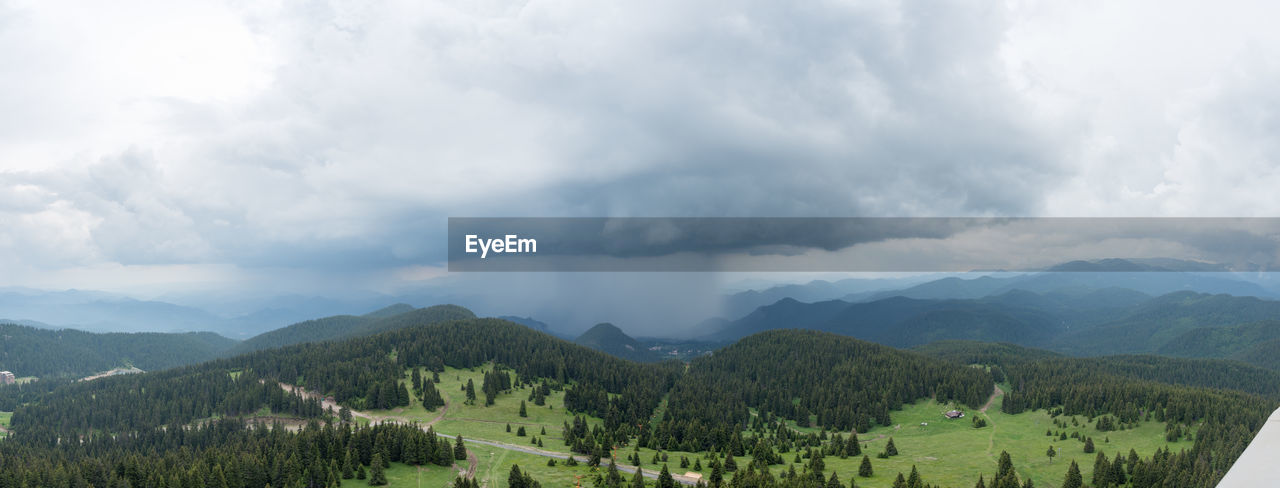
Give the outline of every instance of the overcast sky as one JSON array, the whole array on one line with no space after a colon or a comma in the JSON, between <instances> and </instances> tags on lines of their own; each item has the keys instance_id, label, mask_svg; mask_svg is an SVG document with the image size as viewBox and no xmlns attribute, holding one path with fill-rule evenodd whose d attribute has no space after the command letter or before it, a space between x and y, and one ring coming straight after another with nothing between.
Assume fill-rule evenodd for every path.
<instances>
[{"instance_id":1,"label":"overcast sky","mask_svg":"<svg viewBox=\"0 0 1280 488\"><path fill-rule=\"evenodd\" d=\"M442 274L447 216L1274 216L1280 214L1280 89L1280 12L1269 2L900 2L602 1L318 2L77 2L0 0L0 285L144 291L237 287L308 292L317 287L387 290Z\"/></svg>"}]
</instances>

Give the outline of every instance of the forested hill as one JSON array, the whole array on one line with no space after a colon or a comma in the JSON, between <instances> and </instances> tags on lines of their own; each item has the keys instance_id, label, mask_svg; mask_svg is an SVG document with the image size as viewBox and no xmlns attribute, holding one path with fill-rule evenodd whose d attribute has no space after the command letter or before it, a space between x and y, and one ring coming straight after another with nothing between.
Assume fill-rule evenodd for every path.
<instances>
[{"instance_id":1,"label":"forested hill","mask_svg":"<svg viewBox=\"0 0 1280 488\"><path fill-rule=\"evenodd\" d=\"M1152 381L1164 384L1237 391L1254 394L1280 402L1280 372L1232 360L1176 358L1148 355L1124 355L1083 358L1068 357L1050 351L1002 343L990 343L963 341L946 341L918 347L913 350L927 355L963 365L981 364L1009 370L1028 364L1051 365L1065 370L1082 369L1126 379ZM996 372L997 379L1004 376L1003 372Z\"/></svg>"},{"instance_id":2,"label":"forested hill","mask_svg":"<svg viewBox=\"0 0 1280 488\"><path fill-rule=\"evenodd\" d=\"M454 320L475 318L474 313L467 309L456 305L439 305L419 309L403 304L396 304L361 316L341 315L306 321L264 333L244 341L228 351L228 355L232 355L302 343L328 341L373 334L407 327Z\"/></svg>"},{"instance_id":3,"label":"forested hill","mask_svg":"<svg viewBox=\"0 0 1280 488\"><path fill-rule=\"evenodd\" d=\"M752 410L797 421L802 427L814 424L834 430L867 432L873 424L890 425L890 412L909 402L934 396L941 402L953 401L976 408L982 405L993 391L993 381L986 371L843 336L805 330L779 330L752 335L712 355L693 360L687 373L671 392L667 413L657 435L671 437L680 448L707 448L729 437L713 430L748 425Z\"/></svg>"},{"instance_id":4,"label":"forested hill","mask_svg":"<svg viewBox=\"0 0 1280 488\"><path fill-rule=\"evenodd\" d=\"M52 330L12 324L0 324L0 370L8 370L19 376L34 376L38 377L65 376L81 377L123 366L130 365L146 370L155 370L204 361L217 357L223 351L235 345L236 341L208 332L174 333L92 333L72 329Z\"/></svg>"},{"instance_id":5,"label":"forested hill","mask_svg":"<svg viewBox=\"0 0 1280 488\"><path fill-rule=\"evenodd\" d=\"M602 323L594 326L575 339L575 343L625 359L642 362L650 362L657 361L659 357L647 349L635 339L627 335L617 327L609 323Z\"/></svg>"},{"instance_id":6,"label":"forested hill","mask_svg":"<svg viewBox=\"0 0 1280 488\"><path fill-rule=\"evenodd\" d=\"M282 395L275 381L301 382L306 388L334 396L338 402L357 409L386 408L407 404L398 382L406 368L422 367L441 372L444 366L470 368L492 361L514 371L517 380L547 377L554 385L576 384L565 392L565 404L573 410L603 417L614 426L631 425L649 417L682 368L679 364L649 365L627 361L498 319L467 319L411 326L379 334L329 342L297 344L155 373L125 376L64 386L40 401L17 409L11 423L18 439L26 432L38 439L51 439L93 430L107 432L143 431L173 424L186 424L201 418L240 415L265 407L292 415L317 416L322 414L316 406ZM228 372L241 371L234 379Z\"/></svg>"},{"instance_id":7,"label":"forested hill","mask_svg":"<svg viewBox=\"0 0 1280 488\"><path fill-rule=\"evenodd\" d=\"M836 300L808 304L786 298L730 323L708 337L728 340L766 330L797 328L833 332L896 347L911 347L946 340L999 341L1040 348L1077 356L1157 353L1181 356L1247 360L1259 366L1276 366L1265 358L1280 351L1280 332L1275 318L1280 317L1280 301L1248 297L1178 292L1151 298L1130 290L1108 289L1079 294L1065 293L1035 293L1018 289L977 299L920 299L893 297L871 302L853 303Z\"/></svg>"}]
</instances>

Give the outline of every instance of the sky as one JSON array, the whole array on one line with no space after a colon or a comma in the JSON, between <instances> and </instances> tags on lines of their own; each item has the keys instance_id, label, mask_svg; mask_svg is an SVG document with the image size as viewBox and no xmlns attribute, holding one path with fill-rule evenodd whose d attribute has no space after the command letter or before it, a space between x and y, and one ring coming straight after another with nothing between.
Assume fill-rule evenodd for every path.
<instances>
[{"instance_id":1,"label":"sky","mask_svg":"<svg viewBox=\"0 0 1280 488\"><path fill-rule=\"evenodd\" d=\"M1256 217L1278 215L1280 179L1280 30L1273 28L1276 6L1267 2L1095 1L918 2L596 1L256 1L80 2L0 0L0 286L99 289L157 296L177 290L266 290L282 293L388 292L451 276L444 269L447 217L996 216L1165 216ZM563 277L541 277L560 296L598 289L598 282L574 289Z\"/></svg>"}]
</instances>

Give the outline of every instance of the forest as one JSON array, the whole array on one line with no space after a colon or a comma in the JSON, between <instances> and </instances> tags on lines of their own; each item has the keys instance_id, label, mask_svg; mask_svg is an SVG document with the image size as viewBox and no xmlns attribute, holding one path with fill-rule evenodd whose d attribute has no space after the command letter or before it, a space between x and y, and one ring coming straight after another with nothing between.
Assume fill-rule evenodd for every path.
<instances>
[{"instance_id":1,"label":"forest","mask_svg":"<svg viewBox=\"0 0 1280 488\"><path fill-rule=\"evenodd\" d=\"M81 377L127 365L150 371L209 360L217 357L225 350L235 345L236 341L208 332L174 333L93 333L70 329L44 329L21 325L0 323L0 367L21 376L30 376L42 378L64 376Z\"/></svg>"},{"instance_id":2,"label":"forest","mask_svg":"<svg viewBox=\"0 0 1280 488\"><path fill-rule=\"evenodd\" d=\"M999 410L1010 415L1033 410L1089 419L1099 430L1132 428L1140 423L1163 422L1170 440L1195 437L1188 450L1150 452L1106 464L1106 472L1118 463L1126 486L1212 486L1260 426L1277 394L1276 373L1231 362L1145 357L1072 358L1007 344L946 342L906 351L820 331L776 330L753 335L692 362L634 363L496 318L428 322L343 340L296 344L145 374L111 377L89 382L54 381L0 388L0 407L11 406L10 434L0 445L6 464L0 486L223 486L328 486L388 463L450 462L435 434L418 427L366 426L350 421L350 411L398 408L417 402L430 410L445 405L435 384L445 370L485 367L483 378L465 386L467 401L482 406L518 388L527 389L529 405L539 405L552 391L563 391L563 408L577 417L565 425L561 449L580 454L588 465L605 467L615 448L709 454L712 486L845 486L852 482L823 467L821 456L848 457L870 456L856 434L890 425L900 410L925 400L974 410L986 402L997 384L1008 385ZM310 425L296 431L248 427L242 419L260 416L311 419ZM1025 486L1012 466L982 476L993 486ZM278 383L301 387L332 397L343 409L339 413ZM928 486L928 474L913 469L901 486ZM532 486L539 482L523 472L516 483ZM602 475L603 487L626 480ZM268 449L278 454L244 457Z\"/></svg>"}]
</instances>

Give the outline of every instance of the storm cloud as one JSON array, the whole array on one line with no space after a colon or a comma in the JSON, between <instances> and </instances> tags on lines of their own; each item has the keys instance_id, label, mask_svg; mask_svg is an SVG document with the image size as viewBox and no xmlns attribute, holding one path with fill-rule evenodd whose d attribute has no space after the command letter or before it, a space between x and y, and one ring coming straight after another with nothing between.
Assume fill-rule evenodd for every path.
<instances>
[{"instance_id":1,"label":"storm cloud","mask_svg":"<svg viewBox=\"0 0 1280 488\"><path fill-rule=\"evenodd\" d=\"M1280 102L1271 86L1280 83L1280 34L1266 22L1275 6L1247 2L1209 5L1193 2L1003 2L675 2L253 2L181 1L67 5L45 2L5 2L0 12L0 274L5 284L50 287L198 286L291 289L395 288L443 274L448 216L647 217L1263 216L1280 210L1271 190L1280 186L1274 135Z\"/></svg>"}]
</instances>

